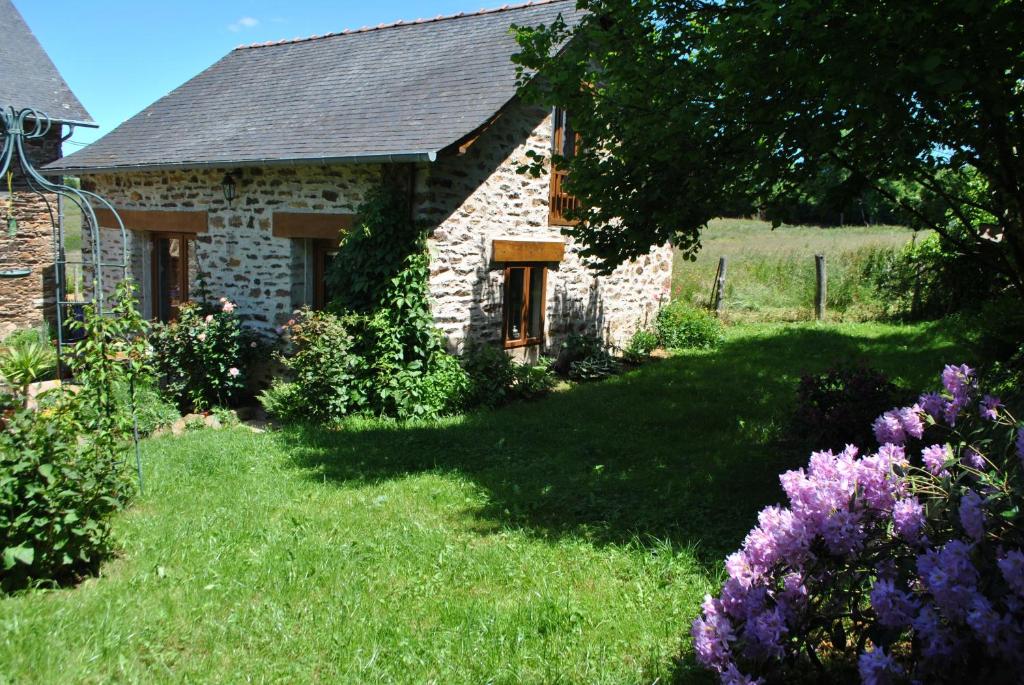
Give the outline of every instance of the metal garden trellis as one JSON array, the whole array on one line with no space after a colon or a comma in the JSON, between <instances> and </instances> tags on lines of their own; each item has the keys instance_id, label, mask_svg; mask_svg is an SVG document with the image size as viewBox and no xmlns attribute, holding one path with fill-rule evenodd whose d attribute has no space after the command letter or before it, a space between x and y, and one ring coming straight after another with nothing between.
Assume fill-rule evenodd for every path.
<instances>
[{"instance_id":1,"label":"metal garden trellis","mask_svg":"<svg viewBox=\"0 0 1024 685\"><path fill-rule=\"evenodd\" d=\"M105 308L104 269L119 269L121 280L128 278L129 258L127 231L114 205L98 194L49 180L37 170L25 150L25 140L43 139L51 132L53 123L49 115L31 108L19 109L9 107L0 111L0 177L10 178L11 166L16 162L30 191L42 199L48 211L52 230L57 346L59 380L64 381L61 358L71 343L66 338L65 323L71 307L94 306L100 315L110 315L110 311ZM65 239L61 208L64 201L72 202L81 212L83 233L87 234L89 251L83 250L80 260L68 261L64 245ZM115 219L121 242L121 262L104 262L101 233L93 203L109 211ZM72 301L68 298L65 273L67 265L78 265L91 276L88 284L83 284L84 299ZM134 446L140 489L142 485L141 459L139 447L139 435L133 388L131 404ZM0 271L0 278L24 277L30 273L24 269ZM17 226L13 216L8 216L8 236L16 238ZM56 212L47 193L58 197ZM75 127L69 123L70 132L60 140L68 140ZM15 203L14 193L10 192L8 202ZM87 295L91 285L91 298Z\"/></svg>"}]
</instances>

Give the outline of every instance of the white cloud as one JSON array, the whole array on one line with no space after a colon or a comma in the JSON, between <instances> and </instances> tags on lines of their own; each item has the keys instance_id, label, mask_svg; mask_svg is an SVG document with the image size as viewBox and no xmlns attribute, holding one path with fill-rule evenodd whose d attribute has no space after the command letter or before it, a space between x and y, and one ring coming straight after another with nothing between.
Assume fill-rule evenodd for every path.
<instances>
[{"instance_id":1,"label":"white cloud","mask_svg":"<svg viewBox=\"0 0 1024 685\"><path fill-rule=\"evenodd\" d=\"M239 32L245 29L253 28L260 23L258 19L246 16L227 26L228 30L232 32Z\"/></svg>"}]
</instances>

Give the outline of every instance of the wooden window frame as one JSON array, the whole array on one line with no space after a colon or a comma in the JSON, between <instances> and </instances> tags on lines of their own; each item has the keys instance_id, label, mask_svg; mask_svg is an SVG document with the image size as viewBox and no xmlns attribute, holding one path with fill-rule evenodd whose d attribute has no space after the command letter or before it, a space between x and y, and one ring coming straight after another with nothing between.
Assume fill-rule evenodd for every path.
<instances>
[{"instance_id":1,"label":"wooden window frame","mask_svg":"<svg viewBox=\"0 0 1024 685\"><path fill-rule=\"evenodd\" d=\"M563 190L565 180L568 176L568 170L557 167L554 157L562 152L564 148L565 125L566 115L565 110L561 108L555 108L553 114L552 158L550 168L549 207L549 224L555 226L572 226L578 224L578 219L569 219L566 215L567 210L573 210L578 208L580 204L577 198ZM578 154L580 147L580 138L578 132L575 136L575 150Z\"/></svg>"},{"instance_id":2,"label":"wooden window frame","mask_svg":"<svg viewBox=\"0 0 1024 685\"><path fill-rule=\"evenodd\" d=\"M548 268L546 264L534 262L507 263L504 267L502 335L502 341L505 349L513 349L543 344L546 324L546 303ZM522 332L520 337L512 340L509 336L511 296L510 298L511 272L515 269L524 269L522 300L520 319ZM539 322L539 335L528 337L531 295L532 270L539 268L542 272L540 301L542 305Z\"/></svg>"},{"instance_id":3,"label":"wooden window frame","mask_svg":"<svg viewBox=\"0 0 1024 685\"><path fill-rule=\"evenodd\" d=\"M160 289L158 244L160 240L169 239L179 239L181 243L181 254L179 258L183 266L178 275L178 287L183 295L182 304L191 302L189 280L190 251L194 248L189 244L195 240L196 234L191 232L176 232L162 231L150 233L150 237L153 248L151 252L151 281L150 288L152 300L152 320L159 321L159 305L161 297ZM168 319L168 322L176 320L178 316Z\"/></svg>"}]
</instances>

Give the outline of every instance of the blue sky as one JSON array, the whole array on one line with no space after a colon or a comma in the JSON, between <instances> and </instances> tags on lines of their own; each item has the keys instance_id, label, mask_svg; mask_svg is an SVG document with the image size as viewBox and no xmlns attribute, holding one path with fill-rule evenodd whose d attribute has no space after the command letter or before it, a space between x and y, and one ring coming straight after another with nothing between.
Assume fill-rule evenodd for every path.
<instances>
[{"instance_id":1,"label":"blue sky","mask_svg":"<svg viewBox=\"0 0 1024 685\"><path fill-rule=\"evenodd\" d=\"M65 147L65 155L99 137L218 60L239 44L312 35L383 23L471 11L518 2L511 0L320 0L180 0L176 3L148 0L14 0L14 3L80 100L100 125L100 130L80 129Z\"/></svg>"}]
</instances>

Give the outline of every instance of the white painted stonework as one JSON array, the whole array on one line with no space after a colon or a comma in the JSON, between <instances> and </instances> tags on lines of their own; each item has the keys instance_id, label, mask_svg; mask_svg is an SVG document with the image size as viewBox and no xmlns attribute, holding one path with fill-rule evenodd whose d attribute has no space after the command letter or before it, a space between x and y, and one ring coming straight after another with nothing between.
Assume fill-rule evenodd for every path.
<instances>
[{"instance_id":1,"label":"white painted stonework","mask_svg":"<svg viewBox=\"0 0 1024 685\"><path fill-rule=\"evenodd\" d=\"M87 177L89 185L119 208L168 211L205 210L209 213L208 232L196 235L192 276L193 292L197 272L203 271L212 296L232 298L250 326L268 332L288 319L294 309L312 300L310 241L272 236L272 212L354 212L367 190L380 181L382 168L374 164L98 174ZM491 247L494 239L566 241L559 227L548 225L548 175L536 178L516 173L530 149L548 154L553 126L549 113L514 103L461 155L444 156L416 167L415 211L432 227L429 243L432 258L430 288L435 318L453 350L460 351L468 340L500 342L502 313L503 265L492 262ZM545 352L554 353L568 332L585 331L601 334L608 342L622 347L637 328L649 324L670 290L672 255L669 246L654 247L644 259L621 266L612 275L600 277L581 263L576 245L567 242L564 259L548 271ZM143 313L151 316L150 278L151 238L147 233L132 231L129 239L135 280L141 284ZM228 170L238 177L236 198L229 206L222 196L221 180ZM104 250L121 249L113 231L104 230Z\"/></svg>"}]
</instances>

